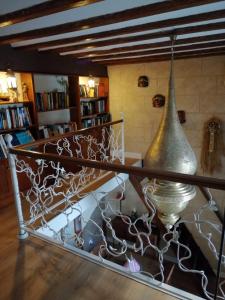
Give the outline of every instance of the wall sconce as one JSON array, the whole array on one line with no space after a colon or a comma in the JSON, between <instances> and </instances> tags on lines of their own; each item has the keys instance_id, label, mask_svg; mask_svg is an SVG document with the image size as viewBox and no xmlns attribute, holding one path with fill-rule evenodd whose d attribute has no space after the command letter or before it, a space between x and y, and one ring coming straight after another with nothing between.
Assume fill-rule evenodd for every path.
<instances>
[{"instance_id":1,"label":"wall sconce","mask_svg":"<svg viewBox=\"0 0 225 300\"><path fill-rule=\"evenodd\" d=\"M95 86L95 82L94 78L90 76L88 80L88 84L89 88L94 88Z\"/></svg>"},{"instance_id":2,"label":"wall sconce","mask_svg":"<svg viewBox=\"0 0 225 300\"><path fill-rule=\"evenodd\" d=\"M93 97L97 96L96 92L94 91L96 90L95 87L95 81L93 77L91 76L89 76L88 80L87 84L88 82L88 89L89 87L88 95L89 97Z\"/></svg>"},{"instance_id":3,"label":"wall sconce","mask_svg":"<svg viewBox=\"0 0 225 300\"><path fill-rule=\"evenodd\" d=\"M4 78L0 78L0 93L7 94L8 90L8 88L6 80Z\"/></svg>"},{"instance_id":4,"label":"wall sconce","mask_svg":"<svg viewBox=\"0 0 225 300\"><path fill-rule=\"evenodd\" d=\"M18 100L18 96L17 85L15 73L10 69L7 69L6 76L7 86L8 84L9 97L11 101L16 101Z\"/></svg>"},{"instance_id":5,"label":"wall sconce","mask_svg":"<svg viewBox=\"0 0 225 300\"><path fill-rule=\"evenodd\" d=\"M0 81L0 101L9 101L8 90L8 88L6 78L2 78L1 76Z\"/></svg>"},{"instance_id":6,"label":"wall sconce","mask_svg":"<svg viewBox=\"0 0 225 300\"><path fill-rule=\"evenodd\" d=\"M16 79L14 72L10 69L8 69L6 73L7 83L9 89L15 89L17 88L17 84Z\"/></svg>"}]
</instances>

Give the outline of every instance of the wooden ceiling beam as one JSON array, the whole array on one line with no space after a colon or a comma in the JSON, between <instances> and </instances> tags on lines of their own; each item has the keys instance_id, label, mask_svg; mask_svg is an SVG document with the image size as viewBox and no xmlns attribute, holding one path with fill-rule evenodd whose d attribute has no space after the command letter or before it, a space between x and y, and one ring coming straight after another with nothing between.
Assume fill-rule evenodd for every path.
<instances>
[{"instance_id":1,"label":"wooden ceiling beam","mask_svg":"<svg viewBox=\"0 0 225 300\"><path fill-rule=\"evenodd\" d=\"M48 1L35 5L22 9L8 13L4 15L0 15L0 27L3 27L18 23L37 18L45 16L51 14L79 7L84 6L95 3L96 2L103 1L101 0L55 0L53 1Z\"/></svg>"},{"instance_id":2,"label":"wooden ceiling beam","mask_svg":"<svg viewBox=\"0 0 225 300\"><path fill-rule=\"evenodd\" d=\"M92 28L96 27L130 20L145 17L164 13L192 7L206 4L215 3L216 0L191 0L187 1L173 0L165 1L142 6L129 9L123 11L117 12L95 17L90 18L83 20L72 22L49 27L36 29L32 30L11 35L8 35L0 37L0 44L6 44L26 40L60 34L81 30ZM216 2L219 2L223 0L217 0Z\"/></svg>"},{"instance_id":3,"label":"wooden ceiling beam","mask_svg":"<svg viewBox=\"0 0 225 300\"><path fill-rule=\"evenodd\" d=\"M219 22L215 23L207 24L185 27L179 28L173 30L169 30L151 33L144 34L136 36L120 37L105 40L70 46L66 46L60 47L55 49L47 50L46 51L60 52L77 51L77 50L95 48L115 45L146 40L149 40L157 38L167 37L171 35L172 34L181 35L185 34L196 33L206 31L225 29L225 22ZM44 49L41 50L44 51Z\"/></svg>"},{"instance_id":4,"label":"wooden ceiling beam","mask_svg":"<svg viewBox=\"0 0 225 300\"><path fill-rule=\"evenodd\" d=\"M79 60L97 60L108 59L117 58L130 57L135 56L148 55L166 52L170 53L171 52L171 48L169 45L167 48L163 48L151 50L141 51L136 52L134 51L127 53L123 53L107 55L99 56L94 56L82 58ZM179 46L174 48L175 53L179 54L176 52L179 51L184 51L191 50L208 48L225 47L225 39L224 41L214 42L204 43L199 44L197 43L190 45Z\"/></svg>"},{"instance_id":5,"label":"wooden ceiling beam","mask_svg":"<svg viewBox=\"0 0 225 300\"><path fill-rule=\"evenodd\" d=\"M163 28L182 25L189 24L196 22L204 21L213 20L221 18L225 18L225 9L223 10L219 10L200 14L181 17L179 18L169 19L137 25L118 29L91 34L88 34L76 37L69 38L59 39L52 41L43 42L29 45L25 46L16 46L16 48L27 50L31 50L49 47L72 43L81 42L90 39L90 40L104 38L112 37L118 35L134 33L141 32L148 30L162 29Z\"/></svg>"},{"instance_id":6,"label":"wooden ceiling beam","mask_svg":"<svg viewBox=\"0 0 225 300\"><path fill-rule=\"evenodd\" d=\"M135 63L154 62L166 60L170 60L171 58L171 54L167 54L169 55L158 55L145 57L124 59L113 60L105 61L98 61L98 64L111 65L128 64ZM196 51L188 53L177 53L174 58L177 59L191 58L207 56L218 55L225 55L225 47L222 47L224 48L213 50L204 50Z\"/></svg>"},{"instance_id":7,"label":"wooden ceiling beam","mask_svg":"<svg viewBox=\"0 0 225 300\"><path fill-rule=\"evenodd\" d=\"M155 48L165 47L169 47L172 43L169 41L165 41L163 42L149 43L145 44L129 46L119 47L103 50L83 51L72 54L67 54L69 55L80 58L80 57L94 55L101 55L117 53L122 52L126 52L138 50L143 50ZM179 39L176 40L176 45L180 45L196 43L213 41L220 40L225 40L225 33L221 33L223 34L218 34L203 36L195 37L191 38Z\"/></svg>"},{"instance_id":8,"label":"wooden ceiling beam","mask_svg":"<svg viewBox=\"0 0 225 300\"><path fill-rule=\"evenodd\" d=\"M169 56L164 56L166 57L161 57L157 59L148 60L140 62L141 61L132 61L132 59L129 63L125 61L120 63L113 63L109 64L103 63L101 64L106 66L115 65L124 65L129 64L146 63L154 62L169 61L171 60L171 57ZM174 59L177 60L184 59L199 58L206 57L219 56L223 56L225 55L225 51L221 51L223 52L210 53L206 53L190 55L184 55L178 56Z\"/></svg>"}]
</instances>

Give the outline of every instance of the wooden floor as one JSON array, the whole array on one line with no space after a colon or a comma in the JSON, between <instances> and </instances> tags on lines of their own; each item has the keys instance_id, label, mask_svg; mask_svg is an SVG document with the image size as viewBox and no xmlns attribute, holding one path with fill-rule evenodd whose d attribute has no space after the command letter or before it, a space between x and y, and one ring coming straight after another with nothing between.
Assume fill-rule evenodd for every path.
<instances>
[{"instance_id":1,"label":"wooden floor","mask_svg":"<svg viewBox=\"0 0 225 300\"><path fill-rule=\"evenodd\" d=\"M20 242L17 238L17 225L14 205L9 206L0 210L0 278L0 300L34 300L38 299L49 300L68 300L72 299L85 300L111 300L123 300L154 299L171 300L175 298L136 282L123 276L95 264L87 261L62 249L56 247L38 239L30 237L26 240Z\"/></svg>"}]
</instances>

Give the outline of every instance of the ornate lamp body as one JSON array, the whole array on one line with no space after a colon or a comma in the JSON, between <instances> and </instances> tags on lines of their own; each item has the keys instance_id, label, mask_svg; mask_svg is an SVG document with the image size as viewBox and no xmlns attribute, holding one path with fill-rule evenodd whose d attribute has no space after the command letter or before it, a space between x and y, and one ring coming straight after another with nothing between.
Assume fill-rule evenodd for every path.
<instances>
[{"instance_id":1,"label":"ornate lamp body","mask_svg":"<svg viewBox=\"0 0 225 300\"><path fill-rule=\"evenodd\" d=\"M152 143L147 152L144 161L144 166L153 169L158 169L180 173L189 174L195 174L197 167L197 161L194 153L184 133L179 121L176 106L174 82L173 69L173 58L172 56L170 74L168 98L166 101L162 118L159 128L154 138ZM179 218L179 213L184 210L190 200L195 197L196 192L195 187L185 184L159 180L156 182L155 187L150 193L150 197L155 204L158 211L159 218L165 225L170 227L174 225Z\"/></svg>"}]
</instances>

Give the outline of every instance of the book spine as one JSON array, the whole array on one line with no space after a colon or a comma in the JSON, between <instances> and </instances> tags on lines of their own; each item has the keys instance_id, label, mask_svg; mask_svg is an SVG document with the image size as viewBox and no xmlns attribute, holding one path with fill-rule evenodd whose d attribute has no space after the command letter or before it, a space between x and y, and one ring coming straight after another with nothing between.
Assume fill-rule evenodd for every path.
<instances>
[{"instance_id":1,"label":"book spine","mask_svg":"<svg viewBox=\"0 0 225 300\"><path fill-rule=\"evenodd\" d=\"M6 157L1 144L0 142L0 160L7 158Z\"/></svg>"},{"instance_id":2,"label":"book spine","mask_svg":"<svg viewBox=\"0 0 225 300\"><path fill-rule=\"evenodd\" d=\"M12 128L12 124L10 116L9 110L10 109L6 108L6 116L9 130L10 129Z\"/></svg>"},{"instance_id":3,"label":"book spine","mask_svg":"<svg viewBox=\"0 0 225 300\"><path fill-rule=\"evenodd\" d=\"M8 154L8 149L6 145L5 141L2 134L1 136L0 134L0 145L4 154L5 158L7 158Z\"/></svg>"},{"instance_id":4,"label":"book spine","mask_svg":"<svg viewBox=\"0 0 225 300\"><path fill-rule=\"evenodd\" d=\"M65 95L66 99L66 107L69 108L70 106L69 96L67 92Z\"/></svg>"},{"instance_id":5,"label":"book spine","mask_svg":"<svg viewBox=\"0 0 225 300\"><path fill-rule=\"evenodd\" d=\"M15 124L14 115L14 110L11 108L9 109L10 115L12 126L12 128L15 128Z\"/></svg>"},{"instance_id":6,"label":"book spine","mask_svg":"<svg viewBox=\"0 0 225 300\"><path fill-rule=\"evenodd\" d=\"M0 129L2 129L2 114L0 110Z\"/></svg>"},{"instance_id":7,"label":"book spine","mask_svg":"<svg viewBox=\"0 0 225 300\"><path fill-rule=\"evenodd\" d=\"M32 123L29 111L28 107L25 107L26 116L28 121L28 124L29 126L33 124Z\"/></svg>"},{"instance_id":8,"label":"book spine","mask_svg":"<svg viewBox=\"0 0 225 300\"><path fill-rule=\"evenodd\" d=\"M2 112L3 127L3 129L8 129L8 125L6 115L6 113L4 109Z\"/></svg>"},{"instance_id":9,"label":"book spine","mask_svg":"<svg viewBox=\"0 0 225 300\"><path fill-rule=\"evenodd\" d=\"M21 118L20 109L19 107L16 108L17 122L17 127L23 127L23 123Z\"/></svg>"}]
</instances>

